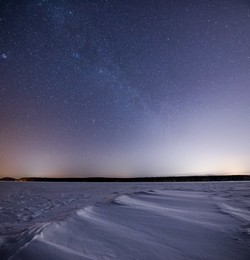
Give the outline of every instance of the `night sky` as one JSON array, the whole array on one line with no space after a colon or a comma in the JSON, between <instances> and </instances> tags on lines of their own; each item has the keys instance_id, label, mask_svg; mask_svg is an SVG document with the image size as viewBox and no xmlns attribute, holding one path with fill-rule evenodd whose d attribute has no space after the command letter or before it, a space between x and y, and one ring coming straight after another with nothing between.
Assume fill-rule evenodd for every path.
<instances>
[{"instance_id":1,"label":"night sky","mask_svg":"<svg viewBox=\"0 0 250 260\"><path fill-rule=\"evenodd\" d=\"M50 0L14 1L0 1L0 160L1 164L0 175L25 176L54 176L79 172L77 176L88 176L86 169L94 171L93 176L144 176L216 173L237 173L250 171L250 3L246 0L163 0L125 1L109 0L97 1L91 0L65 1Z\"/></svg>"}]
</instances>

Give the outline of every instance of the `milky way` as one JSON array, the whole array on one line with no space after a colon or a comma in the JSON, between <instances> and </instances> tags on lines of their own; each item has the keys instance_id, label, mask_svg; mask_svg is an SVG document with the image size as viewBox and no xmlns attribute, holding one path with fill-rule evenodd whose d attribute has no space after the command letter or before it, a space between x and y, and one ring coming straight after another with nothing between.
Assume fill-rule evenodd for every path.
<instances>
[{"instance_id":1,"label":"milky way","mask_svg":"<svg viewBox=\"0 0 250 260\"><path fill-rule=\"evenodd\" d=\"M194 173L241 172L250 170L250 6L248 1L241 0L203 1L104 1L0 1L0 161L4 170L12 168L14 175L22 174L16 169L21 169L28 175L47 175L52 168L76 169L93 168L105 175L112 171L122 175L165 175Z\"/></svg>"}]
</instances>

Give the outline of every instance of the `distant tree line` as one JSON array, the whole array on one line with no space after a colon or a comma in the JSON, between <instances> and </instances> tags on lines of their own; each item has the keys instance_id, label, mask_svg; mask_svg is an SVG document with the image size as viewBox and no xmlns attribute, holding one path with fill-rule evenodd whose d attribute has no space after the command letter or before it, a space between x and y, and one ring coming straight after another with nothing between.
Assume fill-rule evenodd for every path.
<instances>
[{"instance_id":1,"label":"distant tree line","mask_svg":"<svg viewBox=\"0 0 250 260\"><path fill-rule=\"evenodd\" d=\"M75 178L55 178L35 177L24 177L17 179L7 177L0 179L2 181L15 181L26 182L30 181L41 182L189 182L224 181L250 181L250 175L209 175L204 176L179 176L157 177L146 177L124 178L117 178L111 177L113 178L103 177L97 177Z\"/></svg>"}]
</instances>

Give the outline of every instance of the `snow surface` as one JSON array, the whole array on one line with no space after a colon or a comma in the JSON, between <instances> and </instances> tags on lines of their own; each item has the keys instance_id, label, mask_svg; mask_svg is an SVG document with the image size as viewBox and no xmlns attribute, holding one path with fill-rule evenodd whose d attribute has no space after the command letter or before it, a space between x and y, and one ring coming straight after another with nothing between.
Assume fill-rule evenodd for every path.
<instances>
[{"instance_id":1,"label":"snow surface","mask_svg":"<svg viewBox=\"0 0 250 260\"><path fill-rule=\"evenodd\" d=\"M0 182L0 259L147 259L250 259L250 182L164 183L32 183Z\"/></svg>"}]
</instances>

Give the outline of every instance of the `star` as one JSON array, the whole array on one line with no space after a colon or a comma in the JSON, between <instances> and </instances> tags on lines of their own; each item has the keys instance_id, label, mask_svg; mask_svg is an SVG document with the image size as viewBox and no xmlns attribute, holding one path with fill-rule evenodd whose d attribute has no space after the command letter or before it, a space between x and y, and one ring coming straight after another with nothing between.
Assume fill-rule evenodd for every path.
<instances>
[{"instance_id":1,"label":"star","mask_svg":"<svg viewBox=\"0 0 250 260\"><path fill-rule=\"evenodd\" d=\"M6 53L2 53L1 56L2 59L7 59L8 57Z\"/></svg>"}]
</instances>

